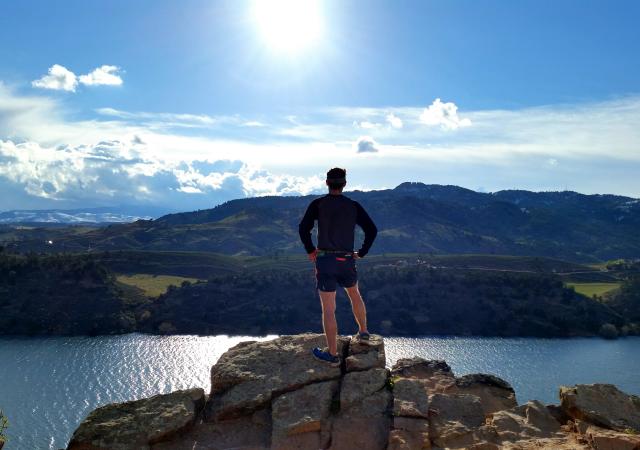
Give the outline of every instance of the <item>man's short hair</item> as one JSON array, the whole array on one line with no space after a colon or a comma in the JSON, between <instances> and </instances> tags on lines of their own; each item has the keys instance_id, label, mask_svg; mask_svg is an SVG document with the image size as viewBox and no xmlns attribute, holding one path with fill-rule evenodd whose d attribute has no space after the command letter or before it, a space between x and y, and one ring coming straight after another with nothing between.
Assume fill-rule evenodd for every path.
<instances>
[{"instance_id":1,"label":"man's short hair","mask_svg":"<svg viewBox=\"0 0 640 450\"><path fill-rule=\"evenodd\" d=\"M341 190L346 184L346 169L340 168L331 168L327 173L327 180L328 187L332 190Z\"/></svg>"}]
</instances>

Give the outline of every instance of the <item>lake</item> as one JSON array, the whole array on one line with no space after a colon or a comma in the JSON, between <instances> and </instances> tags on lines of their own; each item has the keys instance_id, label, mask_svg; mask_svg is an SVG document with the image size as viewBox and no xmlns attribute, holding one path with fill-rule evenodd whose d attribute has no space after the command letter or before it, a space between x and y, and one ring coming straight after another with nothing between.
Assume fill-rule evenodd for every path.
<instances>
[{"instance_id":1,"label":"lake","mask_svg":"<svg viewBox=\"0 0 640 450\"><path fill-rule=\"evenodd\" d=\"M57 449L66 447L71 434L83 418L97 406L112 402L129 400L191 387L202 387L208 392L210 368L223 352L240 341L251 339L269 339L275 337L181 336L159 336L129 334L119 336L31 338L0 338L0 407L10 419L9 440L3 450ZM520 403L535 398L547 403L557 403L557 390L560 385L601 382L613 383L628 393L640 394L640 337L628 338L611 341L595 338L558 339L443 337L423 337L419 338L385 338L388 366L403 357L420 356L430 359L445 359L457 375L480 372L491 373L503 378L513 385Z\"/></svg>"}]
</instances>

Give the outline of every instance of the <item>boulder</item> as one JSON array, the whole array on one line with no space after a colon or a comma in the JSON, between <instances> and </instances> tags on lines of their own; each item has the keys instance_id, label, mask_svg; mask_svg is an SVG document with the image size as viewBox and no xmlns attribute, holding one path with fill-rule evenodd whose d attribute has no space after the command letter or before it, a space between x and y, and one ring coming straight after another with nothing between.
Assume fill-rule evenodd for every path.
<instances>
[{"instance_id":1,"label":"boulder","mask_svg":"<svg viewBox=\"0 0 640 450\"><path fill-rule=\"evenodd\" d=\"M505 410L494 412L488 423L497 431L499 437L502 442L513 442L535 438L551 438L556 437L560 431L561 424L554 418L545 405L537 401L529 401L531 402Z\"/></svg>"},{"instance_id":2,"label":"boulder","mask_svg":"<svg viewBox=\"0 0 640 450\"><path fill-rule=\"evenodd\" d=\"M270 403L273 397L283 393L295 390L315 382L339 379L341 375L340 367L333 367L314 358L311 352L312 347L323 347L326 341L323 334L305 334L295 336L283 336L270 341L242 343L225 352L211 370L211 394L207 409L207 420L217 420L236 417L256 410ZM345 340L339 340L339 352L341 353Z\"/></svg>"},{"instance_id":3,"label":"boulder","mask_svg":"<svg viewBox=\"0 0 640 450\"><path fill-rule=\"evenodd\" d=\"M431 443L429 429L429 422L420 418L398 417L393 417L393 428L390 432L389 437L389 442L387 450L426 450L431 448Z\"/></svg>"},{"instance_id":4,"label":"boulder","mask_svg":"<svg viewBox=\"0 0 640 450\"><path fill-rule=\"evenodd\" d=\"M622 432L605 429L576 419L575 423L576 431L585 437L593 449L600 450L640 450L640 435L627 432Z\"/></svg>"},{"instance_id":5,"label":"boulder","mask_svg":"<svg viewBox=\"0 0 640 450\"><path fill-rule=\"evenodd\" d=\"M429 396L429 402L433 412L430 418L430 433L432 442L438 447L449 448L464 448L481 440L474 432L485 423L484 412L480 400L477 396L466 394L443 394L437 393Z\"/></svg>"},{"instance_id":6,"label":"boulder","mask_svg":"<svg viewBox=\"0 0 640 450\"><path fill-rule=\"evenodd\" d=\"M390 424L390 413L391 391L387 388L388 374L387 369L376 368L361 372L350 372L345 374L341 385L339 411L333 422L331 438L331 450L348 450L360 448L371 450L383 450L387 447Z\"/></svg>"},{"instance_id":7,"label":"boulder","mask_svg":"<svg viewBox=\"0 0 640 450\"><path fill-rule=\"evenodd\" d=\"M264 408L242 417L218 421L214 423L201 421L183 435L176 436L174 439L151 446L151 450L206 450L231 449L254 450L270 450L271 438L271 413L268 408Z\"/></svg>"},{"instance_id":8,"label":"boulder","mask_svg":"<svg viewBox=\"0 0 640 450\"><path fill-rule=\"evenodd\" d=\"M493 375L485 374L469 374L455 379L455 383L445 390L449 393L471 394L479 397L484 411L485 417L497 411L513 408L517 405L515 392L509 383Z\"/></svg>"},{"instance_id":9,"label":"boulder","mask_svg":"<svg viewBox=\"0 0 640 450\"><path fill-rule=\"evenodd\" d=\"M347 409L359 406L370 397L382 391L386 388L388 380L388 373L387 369L381 368L376 368L366 371L348 373L343 377L340 395L340 409Z\"/></svg>"},{"instance_id":10,"label":"boulder","mask_svg":"<svg viewBox=\"0 0 640 450\"><path fill-rule=\"evenodd\" d=\"M619 431L631 430L640 434L640 397L626 394L610 384L590 384L588 385L577 385L573 387L562 386L559 392L562 410L570 417L588 422L601 427Z\"/></svg>"},{"instance_id":11,"label":"boulder","mask_svg":"<svg viewBox=\"0 0 640 450\"><path fill-rule=\"evenodd\" d=\"M330 437L330 423L329 419L333 403L338 390L338 381L334 380L307 385L295 391L286 393L279 396L272 401L272 433L271 446L272 450L302 449L311 448L315 449L326 448Z\"/></svg>"},{"instance_id":12,"label":"boulder","mask_svg":"<svg viewBox=\"0 0 640 450\"><path fill-rule=\"evenodd\" d=\"M478 450L527 449L582 450L640 450L640 402L638 397L627 395L610 385L582 385L561 388L561 406L545 405L535 401L517 406L514 390L506 381L492 375L478 374L456 377L445 362L415 358L399 360L390 371L386 369L384 345L380 336L372 336L372 345L353 344L347 337L339 339L339 348L346 361L337 369L312 357L311 347L324 345L324 335L304 334L296 336L285 336L266 342L244 342L227 351L211 370L212 392L206 403L203 389L193 389L99 408L91 413L74 433L68 448L87 450L113 449L188 450L316 450L320 449L415 450L438 448Z\"/></svg>"},{"instance_id":13,"label":"boulder","mask_svg":"<svg viewBox=\"0 0 640 450\"><path fill-rule=\"evenodd\" d=\"M391 377L417 378L424 379L430 378L436 374L448 374L453 378L453 373L450 367L445 361L439 360L428 360L418 357L412 358L400 358L393 366L391 372Z\"/></svg>"},{"instance_id":14,"label":"boulder","mask_svg":"<svg viewBox=\"0 0 640 450\"><path fill-rule=\"evenodd\" d=\"M374 368L385 368L386 361L383 338L379 335L372 334L370 337L370 345L358 343L357 341L351 341L349 345L348 352L345 362L346 372L368 370Z\"/></svg>"},{"instance_id":15,"label":"boulder","mask_svg":"<svg viewBox=\"0 0 640 450\"><path fill-rule=\"evenodd\" d=\"M393 386L393 415L403 417L417 417L427 419L429 418L429 400L427 390L427 381L419 379L409 378L401 378L394 381Z\"/></svg>"},{"instance_id":16,"label":"boulder","mask_svg":"<svg viewBox=\"0 0 640 450\"><path fill-rule=\"evenodd\" d=\"M168 440L192 427L205 403L204 389L195 389L183 390L139 400L111 404L100 407L91 412L74 433L67 448L71 450L98 450L102 449L117 450L140 450L149 449L152 444Z\"/></svg>"},{"instance_id":17,"label":"boulder","mask_svg":"<svg viewBox=\"0 0 640 450\"><path fill-rule=\"evenodd\" d=\"M434 360L426 360L422 358L399 359L391 370L391 375L394 385L401 379L420 380L427 394L442 393L451 389L455 386L455 377L449 366L444 361Z\"/></svg>"}]
</instances>

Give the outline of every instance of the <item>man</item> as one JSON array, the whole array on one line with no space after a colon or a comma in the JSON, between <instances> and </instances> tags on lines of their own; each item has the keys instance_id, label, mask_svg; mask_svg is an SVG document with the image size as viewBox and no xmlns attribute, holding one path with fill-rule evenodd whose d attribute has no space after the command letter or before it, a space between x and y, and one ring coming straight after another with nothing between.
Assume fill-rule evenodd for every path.
<instances>
[{"instance_id":1,"label":"man","mask_svg":"<svg viewBox=\"0 0 640 450\"><path fill-rule=\"evenodd\" d=\"M369 250L377 234L377 228L369 216L359 203L345 196L342 192L346 184L346 169L334 168L327 172L326 183L330 193L312 201L299 225L299 233L310 260L315 263L317 287L321 301L323 326L327 344L327 351L314 347L313 354L317 358L337 367L341 362L337 354L337 327L335 315L336 301L336 285L344 288L351 302L353 314L358 326L358 332L354 339L365 344L369 344L369 334L366 319L366 308L359 290L355 260L364 257ZM357 252L353 252L355 224L363 229L365 236L362 246ZM314 246L311 235L316 219L318 223L318 249Z\"/></svg>"}]
</instances>

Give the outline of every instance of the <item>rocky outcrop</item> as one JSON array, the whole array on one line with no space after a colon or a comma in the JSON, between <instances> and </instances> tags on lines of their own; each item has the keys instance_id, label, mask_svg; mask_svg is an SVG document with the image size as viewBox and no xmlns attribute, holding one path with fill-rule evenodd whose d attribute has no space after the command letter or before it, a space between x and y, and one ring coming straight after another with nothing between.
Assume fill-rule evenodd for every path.
<instances>
[{"instance_id":1,"label":"rocky outcrop","mask_svg":"<svg viewBox=\"0 0 640 450\"><path fill-rule=\"evenodd\" d=\"M343 361L341 367L332 367L313 358L309 350L324 343L323 335L307 334L281 337L268 342L244 342L227 351L211 369L211 393L206 400L202 390L181 391L132 402L104 406L91 413L75 432L68 448L92 450L113 449L193 450L204 449L282 450L353 449L381 450L462 449L484 450L505 449L565 449L640 450L640 403L637 397L627 395L610 385L582 385L560 388L561 406L547 405L534 401L517 406L515 392L507 382L492 375L474 374L457 377L445 361L430 361L419 358L401 359L390 370L386 367L384 343L380 336L372 336L371 345L353 343L347 338L339 339L339 348Z\"/></svg>"},{"instance_id":2,"label":"rocky outcrop","mask_svg":"<svg viewBox=\"0 0 640 450\"><path fill-rule=\"evenodd\" d=\"M270 404L273 398L285 393L296 390L312 383L341 379L341 368L317 363L310 351L313 347L324 345L324 337L320 335L305 334L296 336L284 336L271 341L261 342L250 341L241 343L227 351L211 369L211 393L206 414L207 420L213 421L237 417ZM343 352L344 340L339 340L338 352Z\"/></svg>"},{"instance_id":3,"label":"rocky outcrop","mask_svg":"<svg viewBox=\"0 0 640 450\"><path fill-rule=\"evenodd\" d=\"M560 393L561 407L570 417L588 422L605 428L620 431L630 430L640 433L640 398L626 394L610 384L592 384L590 385L577 385L573 387L560 387Z\"/></svg>"},{"instance_id":4,"label":"rocky outcrop","mask_svg":"<svg viewBox=\"0 0 640 450\"><path fill-rule=\"evenodd\" d=\"M74 433L68 446L70 450L110 449L114 450L137 449L143 450L158 442L169 440L194 424L202 411L205 403L204 390L198 389L178 391L164 395L157 395L150 398L122 403L110 404L96 409L85 419Z\"/></svg>"}]
</instances>

